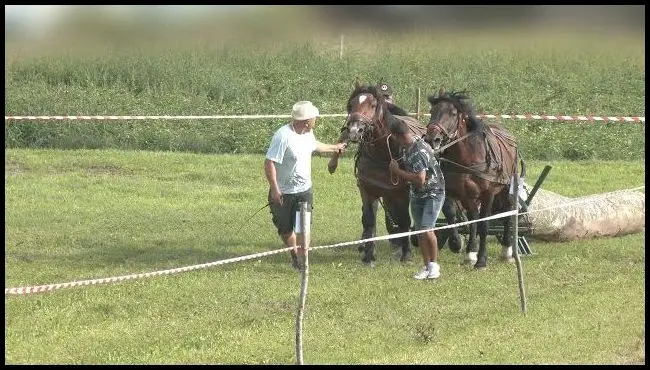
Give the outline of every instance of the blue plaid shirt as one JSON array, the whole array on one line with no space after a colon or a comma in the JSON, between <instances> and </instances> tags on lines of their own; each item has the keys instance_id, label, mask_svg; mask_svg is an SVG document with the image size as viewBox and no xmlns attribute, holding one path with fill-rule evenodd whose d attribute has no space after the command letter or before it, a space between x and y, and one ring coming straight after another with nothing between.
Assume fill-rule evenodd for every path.
<instances>
[{"instance_id":1,"label":"blue plaid shirt","mask_svg":"<svg viewBox=\"0 0 650 370\"><path fill-rule=\"evenodd\" d=\"M445 184L443 175L439 164L434 155L433 150L422 138L418 137L412 145L404 151L404 160L406 171L416 173L426 170L425 181L424 185L420 188L416 188L414 185L410 184L410 196L414 198L440 198L445 196Z\"/></svg>"}]
</instances>

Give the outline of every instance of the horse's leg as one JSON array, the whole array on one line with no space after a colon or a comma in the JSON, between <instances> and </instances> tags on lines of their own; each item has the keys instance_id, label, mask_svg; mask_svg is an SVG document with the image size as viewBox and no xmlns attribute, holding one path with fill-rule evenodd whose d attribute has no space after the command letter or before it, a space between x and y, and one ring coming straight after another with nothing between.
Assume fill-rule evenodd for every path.
<instances>
[{"instance_id":1,"label":"horse's leg","mask_svg":"<svg viewBox=\"0 0 650 370\"><path fill-rule=\"evenodd\" d=\"M462 248L462 239L457 228L444 229L440 231L440 236L438 244L440 250L443 247L445 242L448 241L450 250L455 253L459 253ZM442 212L448 225L456 223L458 219L457 214L458 208L453 198L447 196L442 207Z\"/></svg>"},{"instance_id":2,"label":"horse's leg","mask_svg":"<svg viewBox=\"0 0 650 370\"><path fill-rule=\"evenodd\" d=\"M331 157L328 163L328 171L331 175L332 174L336 171L338 165L338 161L341 154L339 152L335 152Z\"/></svg>"},{"instance_id":3,"label":"horse's leg","mask_svg":"<svg viewBox=\"0 0 650 370\"><path fill-rule=\"evenodd\" d=\"M331 175L332 174L336 171L338 164L339 158L342 153L338 151L334 152L328 163L328 171ZM344 126L337 142L338 143L348 142L348 133L346 128Z\"/></svg>"},{"instance_id":4,"label":"horse's leg","mask_svg":"<svg viewBox=\"0 0 650 370\"><path fill-rule=\"evenodd\" d=\"M446 197L443 204L441 211L445 218L448 225L454 223L453 219L455 219L455 209L451 208L454 206L450 200L450 197ZM434 234L435 234L438 242L437 244L439 250L443 249L449 237L451 230L449 229L444 229L442 230L434 230Z\"/></svg>"},{"instance_id":5,"label":"horse's leg","mask_svg":"<svg viewBox=\"0 0 650 370\"><path fill-rule=\"evenodd\" d=\"M375 237L376 225L377 199L369 196L362 191L362 223L363 229L361 238L364 239ZM375 244L372 240L364 243L362 262L365 264L373 266L376 258L374 252Z\"/></svg>"},{"instance_id":6,"label":"horse's leg","mask_svg":"<svg viewBox=\"0 0 650 370\"><path fill-rule=\"evenodd\" d=\"M398 233L407 232L410 230L411 222L409 204L408 193L407 196L401 199L386 200L384 197L384 201L398 227L392 233ZM407 236L393 239L390 240L394 240L401 250L400 261L404 262L411 260L411 253L409 239Z\"/></svg>"},{"instance_id":7,"label":"horse's leg","mask_svg":"<svg viewBox=\"0 0 650 370\"><path fill-rule=\"evenodd\" d=\"M393 234L399 232L399 226L397 225L397 221L392 218L390 210L384 209L384 212L386 229L389 234ZM396 239L390 239L390 244L395 248L401 247L400 246Z\"/></svg>"},{"instance_id":8,"label":"horse's leg","mask_svg":"<svg viewBox=\"0 0 650 370\"><path fill-rule=\"evenodd\" d=\"M477 222L473 222L468 225L469 233L469 237L468 242L466 248L466 254L464 259L464 263L469 265L474 266L477 261L478 249L476 238L477 232ZM463 206L466 210L466 213L468 221L472 221L478 219L479 212L478 208L478 204L471 199L467 200L469 201L463 202Z\"/></svg>"},{"instance_id":9,"label":"horse's leg","mask_svg":"<svg viewBox=\"0 0 650 370\"><path fill-rule=\"evenodd\" d=\"M367 202L370 209L371 210L367 212L371 215L369 221L371 226L374 228L376 227L376 215L378 207L378 199L368 198ZM362 239L374 236L374 229L371 236L365 237L366 233L366 208L366 199L362 194L362 224L363 228L362 235ZM358 246L358 252L364 252L366 248L365 243ZM374 216L375 221L371 221Z\"/></svg>"},{"instance_id":10,"label":"horse's leg","mask_svg":"<svg viewBox=\"0 0 650 370\"><path fill-rule=\"evenodd\" d=\"M503 237L501 241L502 249L500 256L500 259L509 262L514 262L512 244L512 238L513 238L511 225L513 222L515 216L509 216L503 218L503 225L504 229L503 233Z\"/></svg>"},{"instance_id":11,"label":"horse's leg","mask_svg":"<svg viewBox=\"0 0 650 370\"><path fill-rule=\"evenodd\" d=\"M477 260L474 266L475 269L480 270L487 267L487 238L489 227L489 220L484 220L477 223L477 231L479 235L479 244ZM482 219L490 216L492 212L492 205L494 198L494 194L490 194L481 199L479 218Z\"/></svg>"}]
</instances>

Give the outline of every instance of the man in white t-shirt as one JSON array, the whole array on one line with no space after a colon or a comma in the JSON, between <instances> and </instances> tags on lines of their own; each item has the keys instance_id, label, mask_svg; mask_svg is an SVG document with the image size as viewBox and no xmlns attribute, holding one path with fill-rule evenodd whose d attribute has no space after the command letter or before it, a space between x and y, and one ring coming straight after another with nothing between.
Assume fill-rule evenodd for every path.
<instances>
[{"instance_id":1,"label":"man in white t-shirt","mask_svg":"<svg viewBox=\"0 0 650 370\"><path fill-rule=\"evenodd\" d=\"M300 268L296 252L295 215L299 210L299 202L307 202L311 211L312 204L311 158L313 152L324 153L331 153L345 150L346 143L328 144L323 144L316 139L312 131L319 113L318 109L309 101L300 101L294 104L292 112L292 122L282 126L274 134L267 152L264 167L266 177L270 187L268 197L273 222L286 247L293 247L291 255L294 268Z\"/></svg>"}]
</instances>

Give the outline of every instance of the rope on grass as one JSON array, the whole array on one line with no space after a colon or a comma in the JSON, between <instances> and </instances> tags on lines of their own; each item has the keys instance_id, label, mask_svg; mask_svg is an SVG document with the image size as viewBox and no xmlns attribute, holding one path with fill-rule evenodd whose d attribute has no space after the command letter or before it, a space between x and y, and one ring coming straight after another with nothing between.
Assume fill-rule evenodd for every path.
<instances>
[{"instance_id":1,"label":"rope on grass","mask_svg":"<svg viewBox=\"0 0 650 370\"><path fill-rule=\"evenodd\" d=\"M5 295L24 295L34 293L46 292L66 288L91 285L96 285L163 275L168 275L195 270L268 256L292 250L293 248L288 247L275 250L248 255L202 264L166 270L121 276L54 284L35 286L9 288L5 288ZM413 235L429 231L453 228L477 222L511 216L517 214L518 210L512 210L484 218L470 221L466 221L454 224L437 227L429 229L384 235L355 241L344 242L330 245L311 247L308 249L313 250L355 245L373 241L386 240ZM561 204L545 208L519 213L519 215L547 211L553 209L570 206L591 201L595 199L582 199ZM645 188L645 185L633 188L615 191L610 193L626 192L640 190Z\"/></svg>"},{"instance_id":2,"label":"rope on grass","mask_svg":"<svg viewBox=\"0 0 650 370\"><path fill-rule=\"evenodd\" d=\"M224 264L238 262L273 255L294 249L290 247L286 247L280 249L248 255L208 263L166 270L121 276L71 282L36 286L9 288L5 288L5 295L20 295L52 291L60 289L81 286L96 285L150 277L163 275L167 275L195 270L202 269ZM354 245L372 241L383 240L425 232L426 230L419 231L380 236L371 238L319 247L311 247L310 250L335 247L349 245ZM434 229L443 229L461 226L465 224L514 215L515 210L480 219L456 224L442 226Z\"/></svg>"}]
</instances>

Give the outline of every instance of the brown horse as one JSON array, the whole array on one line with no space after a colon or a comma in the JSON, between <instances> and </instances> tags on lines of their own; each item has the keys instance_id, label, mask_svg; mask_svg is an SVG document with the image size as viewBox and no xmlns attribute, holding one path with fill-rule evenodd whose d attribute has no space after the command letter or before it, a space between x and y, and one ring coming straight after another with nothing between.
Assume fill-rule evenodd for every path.
<instances>
[{"instance_id":1,"label":"brown horse","mask_svg":"<svg viewBox=\"0 0 650 370\"><path fill-rule=\"evenodd\" d=\"M412 117L396 116L392 115L382 94L375 86L357 83L347 102L346 136L348 141L359 144L355 157L355 174L362 201L362 239L374 237L376 233L376 217L378 201L381 201L385 212L396 226L388 229L390 234L410 231L411 222L409 204L408 184L392 176L387 166L392 158L399 160L401 156L400 146L395 138L390 136L389 123L397 119L405 120L414 132L421 137L426 131L426 127ZM363 262L372 266L376 259L374 242L366 242L363 246ZM410 260L410 246L408 236L395 239L401 249L401 261Z\"/></svg>"},{"instance_id":2,"label":"brown horse","mask_svg":"<svg viewBox=\"0 0 650 370\"><path fill-rule=\"evenodd\" d=\"M467 213L468 221L488 217L496 210L507 211L514 208L509 195L509 188L511 181L517 170L517 160L521 160L521 177L525 176L525 165L519 154L516 141L512 135L498 125L487 125L477 118L469 99L464 92L446 92L441 88L437 96L431 96L427 99L431 105L430 116L426 137L435 150L443 149L440 159L445 180L447 195L459 200ZM487 237L489 220L470 224L470 232L465 260L479 270L487 267ZM502 258L512 261L511 235L510 228L511 217L504 217L503 222L504 226ZM477 230L480 239L477 253L476 240ZM455 222L447 219L448 224Z\"/></svg>"}]
</instances>

